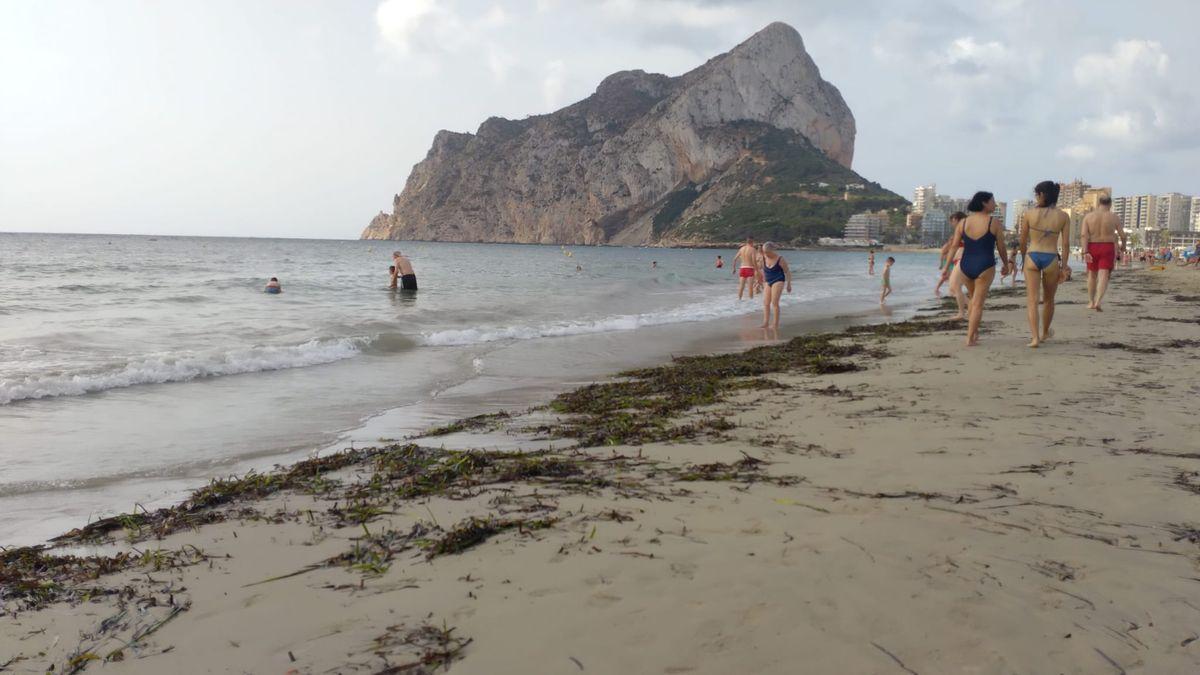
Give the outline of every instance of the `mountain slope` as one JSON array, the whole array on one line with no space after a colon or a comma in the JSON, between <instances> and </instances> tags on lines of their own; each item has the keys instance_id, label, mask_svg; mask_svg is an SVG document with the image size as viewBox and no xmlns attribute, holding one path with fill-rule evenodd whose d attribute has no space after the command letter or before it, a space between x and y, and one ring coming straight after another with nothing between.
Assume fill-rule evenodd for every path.
<instances>
[{"instance_id":1,"label":"mountain slope","mask_svg":"<svg viewBox=\"0 0 1200 675\"><path fill-rule=\"evenodd\" d=\"M777 240L802 241L836 232L851 212L904 205L904 200L851 172L855 131L853 116L835 87L822 79L794 28L775 22L732 50L677 78L631 70L608 76L590 97L554 113L517 120L488 118L474 135L439 131L426 158L414 167L402 193L394 197L392 213L379 213L363 233L363 238L592 244L599 243L638 244L739 239L746 230L778 232ZM843 200L843 186L860 183L867 186Z\"/></svg>"}]
</instances>

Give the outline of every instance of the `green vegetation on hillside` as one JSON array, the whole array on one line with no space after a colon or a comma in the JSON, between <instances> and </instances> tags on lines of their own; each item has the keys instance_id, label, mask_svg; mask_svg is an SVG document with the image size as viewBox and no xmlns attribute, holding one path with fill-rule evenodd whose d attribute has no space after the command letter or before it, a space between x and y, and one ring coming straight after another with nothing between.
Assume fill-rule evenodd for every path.
<instances>
[{"instance_id":1,"label":"green vegetation on hillside","mask_svg":"<svg viewBox=\"0 0 1200 675\"><path fill-rule=\"evenodd\" d=\"M665 233L675 238L687 240L736 241L748 235L796 245L814 243L819 237L840 237L850 215L870 211L901 209L909 204L906 200L833 161L799 134L759 123L742 122L732 125L732 131L742 137L747 154L725 173L713 187L733 187L736 195L718 212L677 222L683 212L701 193L685 195L683 189L672 194L654 218L655 235ZM847 185L862 185L861 189L847 189Z\"/></svg>"}]
</instances>

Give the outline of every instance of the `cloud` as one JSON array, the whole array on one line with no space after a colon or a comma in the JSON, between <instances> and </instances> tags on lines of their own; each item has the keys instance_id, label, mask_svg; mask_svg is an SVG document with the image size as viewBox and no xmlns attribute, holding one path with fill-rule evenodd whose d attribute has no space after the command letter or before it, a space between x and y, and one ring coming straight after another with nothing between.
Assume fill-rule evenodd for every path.
<instances>
[{"instance_id":1,"label":"cloud","mask_svg":"<svg viewBox=\"0 0 1200 675\"><path fill-rule=\"evenodd\" d=\"M456 14L447 5L436 0L385 0L378 5L375 15L376 23L384 40L401 54L407 55L420 51L454 50L459 44L463 26Z\"/></svg>"},{"instance_id":2,"label":"cloud","mask_svg":"<svg viewBox=\"0 0 1200 675\"><path fill-rule=\"evenodd\" d=\"M1110 53L1086 54L1078 59L1073 71L1076 82L1081 86L1122 86L1134 83L1144 77L1161 77L1166 76L1170 60L1159 42L1148 40L1122 40L1115 45Z\"/></svg>"},{"instance_id":3,"label":"cloud","mask_svg":"<svg viewBox=\"0 0 1200 675\"><path fill-rule=\"evenodd\" d=\"M1189 88L1179 86L1177 79L1172 76L1170 56L1159 42L1152 40L1129 39L1116 42L1109 51L1084 54L1077 59L1072 71L1078 94L1076 104L1084 109L1074 128L1080 137L1117 143L1127 149L1174 149L1200 146L1200 118Z\"/></svg>"},{"instance_id":4,"label":"cloud","mask_svg":"<svg viewBox=\"0 0 1200 675\"><path fill-rule=\"evenodd\" d=\"M1081 161L1091 159L1096 156L1096 151L1092 146L1084 144L1076 144L1063 147L1057 152L1058 156L1063 158Z\"/></svg>"},{"instance_id":5,"label":"cloud","mask_svg":"<svg viewBox=\"0 0 1200 675\"><path fill-rule=\"evenodd\" d=\"M558 108L564 92L566 70L564 62L560 60L554 60L547 63L542 83L542 92L545 104L550 111Z\"/></svg>"},{"instance_id":6,"label":"cloud","mask_svg":"<svg viewBox=\"0 0 1200 675\"><path fill-rule=\"evenodd\" d=\"M507 79L508 74L517 63L517 59L508 51L499 45L493 44L488 45L488 67L492 74L495 81L502 83Z\"/></svg>"},{"instance_id":7,"label":"cloud","mask_svg":"<svg viewBox=\"0 0 1200 675\"><path fill-rule=\"evenodd\" d=\"M1142 121L1132 113L1127 111L1119 113L1084 118L1078 123L1077 128L1080 133L1109 140L1126 141L1134 140L1141 133Z\"/></svg>"},{"instance_id":8,"label":"cloud","mask_svg":"<svg viewBox=\"0 0 1200 675\"><path fill-rule=\"evenodd\" d=\"M376 7L375 18L381 37L397 56L413 63L427 74L438 70L439 62L449 55L466 54L474 58L483 57L476 62L488 69L496 82L504 82L517 61L512 52L501 46L494 37L512 23L509 14L501 5L496 4L470 21L464 20L457 11L456 3L446 0L384 0Z\"/></svg>"}]
</instances>

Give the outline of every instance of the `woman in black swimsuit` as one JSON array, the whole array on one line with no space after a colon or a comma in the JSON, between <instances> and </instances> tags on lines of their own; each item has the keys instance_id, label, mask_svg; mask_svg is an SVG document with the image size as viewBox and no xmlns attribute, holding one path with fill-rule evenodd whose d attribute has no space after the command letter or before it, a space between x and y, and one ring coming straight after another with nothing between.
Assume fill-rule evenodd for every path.
<instances>
[{"instance_id":1,"label":"woman in black swimsuit","mask_svg":"<svg viewBox=\"0 0 1200 675\"><path fill-rule=\"evenodd\" d=\"M970 297L966 346L978 345L978 332L984 304L996 272L995 268L996 262L994 251L998 251L1003 264L1002 271L1006 274L1011 272L1011 264L1004 241L1003 224L991 215L996 205L992 193L980 191L974 195L968 206L969 215L956 228L951 244L951 250L955 250L961 242L963 246L963 253L959 263L959 269L965 278Z\"/></svg>"}]
</instances>

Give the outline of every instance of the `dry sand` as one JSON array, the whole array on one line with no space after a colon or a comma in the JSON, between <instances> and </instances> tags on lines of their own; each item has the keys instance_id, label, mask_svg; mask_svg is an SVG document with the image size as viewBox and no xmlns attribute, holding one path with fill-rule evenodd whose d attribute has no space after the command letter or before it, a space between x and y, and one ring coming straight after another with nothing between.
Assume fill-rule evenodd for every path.
<instances>
[{"instance_id":1,"label":"dry sand","mask_svg":"<svg viewBox=\"0 0 1200 675\"><path fill-rule=\"evenodd\" d=\"M1200 293L1200 272L1172 270L1119 275L1102 315L1086 311L1080 282L1063 287L1054 340L1035 351L1026 348L1023 296L991 299L981 348L964 349L961 333L890 339L884 345L893 355L857 372L815 377L791 374L775 377L790 389L746 391L716 409L737 425L713 440L587 451L662 460L664 467L761 457L774 480L682 482L645 467L627 485L581 493L523 483L474 490L468 499L426 498L371 519L367 532L408 531L418 522L450 523L495 512L498 495L513 515L559 518L550 529L505 532L459 554L428 559L416 548L397 554L383 574L333 566L251 586L352 550L364 528L317 526L304 514L331 507L315 497L285 492L255 506L259 512L292 514L278 519L234 519L135 545L140 551L195 546L210 557L196 565L158 570L142 567L98 580L108 587L130 586L127 602L115 596L0 616L0 662L13 672L69 671L71 658L88 673L243 673L422 672L387 669L418 661L423 649L410 631L426 625L449 631L454 673L1200 673L1200 424L1197 419L1200 324L1138 318L1198 319L1200 298L1172 297ZM1153 354L1097 348L1099 342L1158 350ZM459 434L446 442L472 443Z\"/></svg>"}]
</instances>

